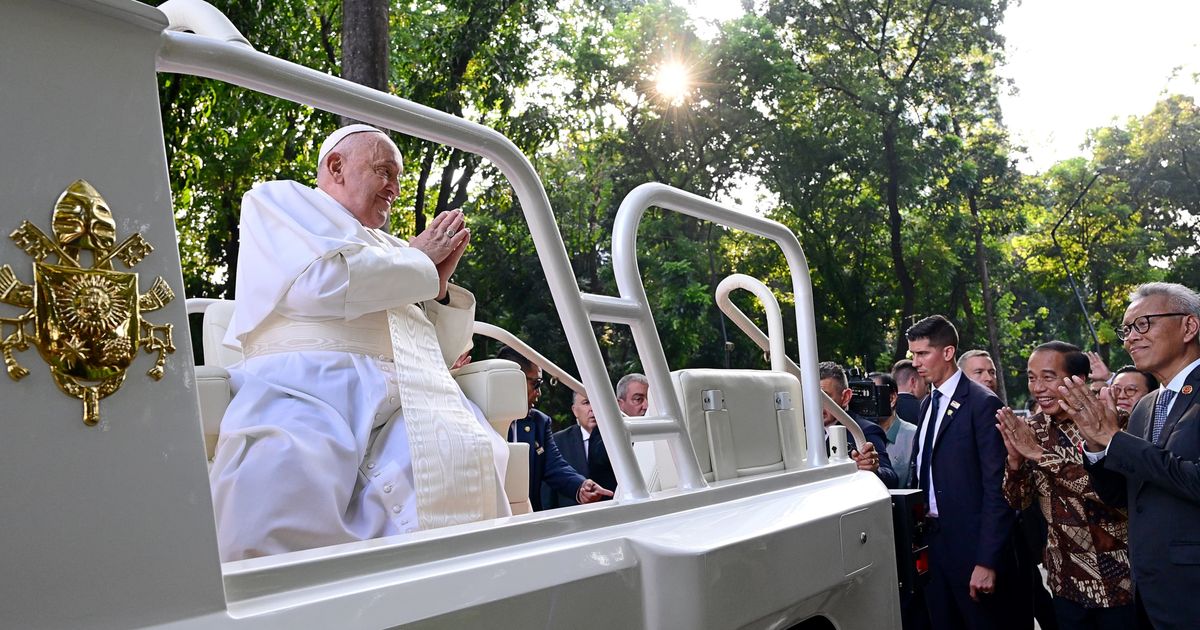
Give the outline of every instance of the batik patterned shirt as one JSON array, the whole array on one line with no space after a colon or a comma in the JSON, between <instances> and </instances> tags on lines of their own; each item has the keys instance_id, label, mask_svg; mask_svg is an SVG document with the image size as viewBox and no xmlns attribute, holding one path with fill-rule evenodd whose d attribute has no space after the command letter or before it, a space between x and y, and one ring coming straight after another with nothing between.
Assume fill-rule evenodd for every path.
<instances>
[{"instance_id":1,"label":"batik patterned shirt","mask_svg":"<svg viewBox=\"0 0 1200 630\"><path fill-rule=\"evenodd\" d=\"M1027 420L1045 452L1037 462L1026 460L1017 471L1005 466L1004 496L1014 509L1025 509L1036 498L1048 524L1048 542L1044 556L1051 591L1056 595L1087 607L1114 607L1133 603L1133 587L1128 554L1128 525L1125 511L1105 505L1097 495L1083 466L1082 435L1071 419L1056 420L1045 414L1039 414Z\"/></svg>"}]
</instances>

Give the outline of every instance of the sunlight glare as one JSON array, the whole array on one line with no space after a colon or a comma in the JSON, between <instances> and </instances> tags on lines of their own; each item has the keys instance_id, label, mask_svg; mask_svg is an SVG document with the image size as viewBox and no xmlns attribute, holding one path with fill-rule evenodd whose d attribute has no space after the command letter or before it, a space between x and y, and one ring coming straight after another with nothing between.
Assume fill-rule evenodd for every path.
<instances>
[{"instance_id":1,"label":"sunlight glare","mask_svg":"<svg viewBox=\"0 0 1200 630\"><path fill-rule=\"evenodd\" d=\"M676 105L682 102L691 87L689 74L687 69L682 63L675 61L669 61L660 66L656 78L656 88L658 92L669 104Z\"/></svg>"}]
</instances>

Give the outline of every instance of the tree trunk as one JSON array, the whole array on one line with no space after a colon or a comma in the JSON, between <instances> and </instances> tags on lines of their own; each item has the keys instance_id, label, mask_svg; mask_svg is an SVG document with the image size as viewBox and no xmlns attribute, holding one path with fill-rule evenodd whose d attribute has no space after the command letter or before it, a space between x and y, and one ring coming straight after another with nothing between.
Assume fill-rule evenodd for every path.
<instances>
[{"instance_id":1,"label":"tree trunk","mask_svg":"<svg viewBox=\"0 0 1200 630\"><path fill-rule=\"evenodd\" d=\"M384 0L343 0L342 51L341 73L343 78L384 92L388 91L389 64L388 57L389 46L388 33L388 3ZM351 124L354 120L340 116L342 125Z\"/></svg>"},{"instance_id":2,"label":"tree trunk","mask_svg":"<svg viewBox=\"0 0 1200 630\"><path fill-rule=\"evenodd\" d=\"M896 145L897 137L896 121L887 119L884 128L884 157L886 169L886 200L888 208L888 220L891 256L902 297L902 304L899 333L896 337L896 346L894 352L894 360L899 360L905 357L908 347L908 342L903 332L911 322L915 309L915 287L906 265L903 253L902 226L903 220L899 211L900 163Z\"/></svg>"},{"instance_id":3,"label":"tree trunk","mask_svg":"<svg viewBox=\"0 0 1200 630\"><path fill-rule=\"evenodd\" d=\"M983 229L979 214L978 202L975 195L972 191L967 197L970 210L974 220L975 257L980 279L989 346L989 350L993 360L997 374L997 396L1003 401L1007 402L1006 390L1001 349L999 343L998 330L986 256L986 252L983 242Z\"/></svg>"}]
</instances>

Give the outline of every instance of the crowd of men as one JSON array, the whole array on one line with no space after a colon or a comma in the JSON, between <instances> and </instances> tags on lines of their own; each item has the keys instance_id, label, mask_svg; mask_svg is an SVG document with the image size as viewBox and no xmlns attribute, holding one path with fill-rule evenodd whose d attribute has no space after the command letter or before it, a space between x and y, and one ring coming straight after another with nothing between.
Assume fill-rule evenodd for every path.
<instances>
[{"instance_id":1,"label":"crowd of men","mask_svg":"<svg viewBox=\"0 0 1200 630\"><path fill-rule=\"evenodd\" d=\"M900 486L924 489L928 505L922 522L930 567L922 599L906 603L906 628L1033 628L1035 615L1040 628L1200 628L1200 603L1186 595L1200 580L1200 467L1200 400L1200 294L1178 284L1148 283L1134 289L1117 334L1135 363L1112 373L1098 356L1063 341L1049 340L1031 351L1025 364L1030 408L1014 412L996 396L997 367L988 353L975 350L958 354L959 337L952 323L938 314L918 322L906 331L912 359L895 363L891 374L870 375L890 398L890 415L874 420L884 432L890 461L910 470L900 476ZM1042 578L1035 565L1042 561L1050 594L1041 599Z\"/></svg>"},{"instance_id":2,"label":"crowd of men","mask_svg":"<svg viewBox=\"0 0 1200 630\"><path fill-rule=\"evenodd\" d=\"M510 513L502 482L509 462L506 443L453 381L449 370L469 347L475 297L449 281L471 238L460 211L444 212L407 244L382 231L399 189L402 160L393 141L373 126L351 125L333 132L320 147L316 189L294 182L268 182L249 191L243 200L235 314L224 343L247 357L231 374L234 396L223 420L211 474L221 558L233 560L483 520ZM1200 628L1200 598L1190 598L1200 576L1200 295L1178 284L1150 283L1134 290L1117 333L1135 363L1111 374L1096 354L1050 339L1026 357L1031 409L1013 411L996 396L996 364L985 351L959 352L959 335L950 320L936 314L905 331L912 358L870 377L887 393L888 414L855 420L869 443L852 446L858 468L876 474L888 488L919 487L928 496L923 528L930 555L923 611L905 618L937 628L1032 628L1034 595L1042 580L1030 561L1021 562L1017 522L1045 521L1044 563L1053 599L1038 618L1044 628ZM549 417L535 408L543 383L541 367L506 348L498 356L519 363L527 380L528 416L511 424L507 440L529 443L530 500L535 510L610 500L618 485L586 392L574 392L571 426L554 434ZM646 414L648 386L645 376L630 373L615 385L619 408L629 417ZM845 409L852 398L844 369L828 361L820 365L821 390Z\"/></svg>"}]
</instances>

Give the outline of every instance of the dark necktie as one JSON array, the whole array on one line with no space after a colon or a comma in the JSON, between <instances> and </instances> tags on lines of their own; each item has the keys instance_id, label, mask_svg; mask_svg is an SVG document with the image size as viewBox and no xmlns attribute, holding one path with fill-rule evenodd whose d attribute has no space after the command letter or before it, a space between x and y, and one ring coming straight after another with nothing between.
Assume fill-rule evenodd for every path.
<instances>
[{"instance_id":1,"label":"dark necktie","mask_svg":"<svg viewBox=\"0 0 1200 630\"><path fill-rule=\"evenodd\" d=\"M937 430L938 412L941 394L939 390L934 389L932 393L926 430L919 454L921 461L919 477L919 489L929 490L933 446Z\"/></svg>"},{"instance_id":2,"label":"dark necktie","mask_svg":"<svg viewBox=\"0 0 1200 630\"><path fill-rule=\"evenodd\" d=\"M1156 444L1159 439L1168 414L1168 408L1175 395L1174 391L1164 387L1154 405L1152 437L1151 442Z\"/></svg>"},{"instance_id":3,"label":"dark necktie","mask_svg":"<svg viewBox=\"0 0 1200 630\"><path fill-rule=\"evenodd\" d=\"M591 463L594 462L596 456L597 450L602 444L598 430L594 430L588 440L587 457L589 464L589 469Z\"/></svg>"}]
</instances>

